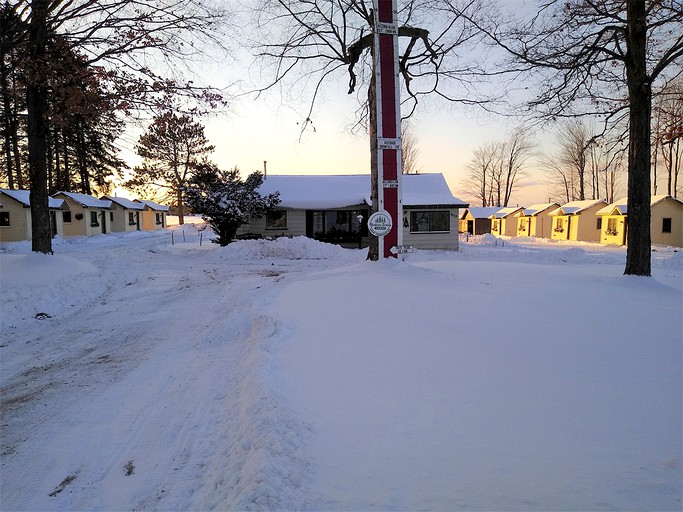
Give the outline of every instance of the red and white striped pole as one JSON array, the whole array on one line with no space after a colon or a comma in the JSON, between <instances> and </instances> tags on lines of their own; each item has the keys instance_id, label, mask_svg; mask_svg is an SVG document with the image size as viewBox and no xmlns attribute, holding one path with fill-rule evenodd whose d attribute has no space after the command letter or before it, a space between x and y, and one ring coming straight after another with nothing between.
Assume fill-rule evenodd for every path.
<instances>
[{"instance_id":1,"label":"red and white striped pole","mask_svg":"<svg viewBox=\"0 0 683 512\"><path fill-rule=\"evenodd\" d=\"M395 257L397 251L403 244L403 231L401 184L402 171L401 156L400 87L398 60L398 28L396 0L373 0L375 17L374 42L378 154L378 196L379 210L388 212L392 222L391 230L385 235L379 238L379 258Z\"/></svg>"}]
</instances>

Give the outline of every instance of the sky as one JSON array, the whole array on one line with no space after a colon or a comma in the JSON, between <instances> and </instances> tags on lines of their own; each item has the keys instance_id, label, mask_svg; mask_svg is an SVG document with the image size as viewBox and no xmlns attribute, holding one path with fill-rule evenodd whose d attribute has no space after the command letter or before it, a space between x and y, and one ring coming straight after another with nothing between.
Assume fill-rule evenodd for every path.
<instances>
[{"instance_id":1,"label":"sky","mask_svg":"<svg viewBox=\"0 0 683 512\"><path fill-rule=\"evenodd\" d=\"M365 250L347 249L302 237L234 242L224 249L207 241L214 235L201 223L150 232L118 233L53 241L54 256L31 252L30 242L5 243L0 251L0 385L2 392L0 510L157 510L401 510L536 511L680 510L683 497L683 346L683 252L665 246L652 253L652 277L623 276L626 247L573 242L476 237L461 241L461 251L417 251L398 261L365 262Z\"/></svg>"},{"instance_id":2,"label":"sky","mask_svg":"<svg viewBox=\"0 0 683 512\"><path fill-rule=\"evenodd\" d=\"M356 95L347 95L348 75L341 73L338 82L327 81L312 117L314 132L310 127L302 135L301 124L307 115L308 96L300 91L288 95L299 100L286 100L276 91L269 91L256 99L255 95L233 96L226 112L202 119L209 140L217 147L212 159L221 167L231 168L237 166L244 174L263 169L266 160L268 174L347 174L370 173L370 156L368 136L364 134L352 134L350 129L358 106ZM454 195L462 200L473 200L464 190L465 165L471 160L474 149L487 143L501 141L516 126L506 117L487 114L482 110L470 109L432 99L423 99L417 112L410 120L418 148L417 168L422 172L443 173ZM218 87L239 82L241 91L256 87L250 80L255 69L252 58L244 50L238 49L232 55L233 60L203 61L196 77L199 81ZM511 204L527 205L547 201L548 191L542 175L530 160L528 177L513 192ZM539 141L541 146L548 147L548 134L546 130ZM135 163L135 156L128 152L125 159ZM129 140L128 147L134 146Z\"/></svg>"}]
</instances>

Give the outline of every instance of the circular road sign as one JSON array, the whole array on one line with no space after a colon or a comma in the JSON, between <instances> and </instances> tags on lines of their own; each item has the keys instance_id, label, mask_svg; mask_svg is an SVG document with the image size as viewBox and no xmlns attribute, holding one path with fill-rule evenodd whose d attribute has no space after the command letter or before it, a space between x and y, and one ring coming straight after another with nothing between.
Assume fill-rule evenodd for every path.
<instances>
[{"instance_id":1,"label":"circular road sign","mask_svg":"<svg viewBox=\"0 0 683 512\"><path fill-rule=\"evenodd\" d=\"M379 211L372 214L368 219L367 223L369 231L374 235L380 237L384 236L389 233L392 227L392 219L390 214L385 211Z\"/></svg>"}]
</instances>

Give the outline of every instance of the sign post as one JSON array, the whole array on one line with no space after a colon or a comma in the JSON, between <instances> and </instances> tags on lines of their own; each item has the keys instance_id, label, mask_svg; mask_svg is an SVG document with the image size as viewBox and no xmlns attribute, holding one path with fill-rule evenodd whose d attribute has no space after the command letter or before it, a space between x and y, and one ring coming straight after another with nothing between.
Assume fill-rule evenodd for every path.
<instances>
[{"instance_id":1,"label":"sign post","mask_svg":"<svg viewBox=\"0 0 683 512\"><path fill-rule=\"evenodd\" d=\"M396 257L391 248L402 247L402 208L401 179L402 175L401 160L400 93L400 87L398 63L398 29L396 0L373 0L375 17L374 22L374 53L375 65L378 156L378 210L388 215L392 225L387 233L379 238L379 258Z\"/></svg>"}]
</instances>

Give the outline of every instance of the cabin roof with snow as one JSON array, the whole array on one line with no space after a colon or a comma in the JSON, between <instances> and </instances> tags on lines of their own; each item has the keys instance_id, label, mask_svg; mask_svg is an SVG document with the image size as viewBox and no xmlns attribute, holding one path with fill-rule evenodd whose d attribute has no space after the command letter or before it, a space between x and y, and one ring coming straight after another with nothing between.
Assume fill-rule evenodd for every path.
<instances>
[{"instance_id":1,"label":"cabin roof with snow","mask_svg":"<svg viewBox=\"0 0 683 512\"><path fill-rule=\"evenodd\" d=\"M605 201L601 200L580 200L576 201L572 201L565 204L548 214L552 216L563 215L577 215L586 210L600 203L605 204Z\"/></svg>"},{"instance_id":2,"label":"cabin roof with snow","mask_svg":"<svg viewBox=\"0 0 683 512\"><path fill-rule=\"evenodd\" d=\"M595 215L627 215L628 211L627 202L627 198L624 197L599 210ZM668 195L653 195L651 198L651 207L669 198L679 203L683 204L681 200Z\"/></svg>"},{"instance_id":3,"label":"cabin roof with snow","mask_svg":"<svg viewBox=\"0 0 683 512\"><path fill-rule=\"evenodd\" d=\"M150 200L137 199L134 201L142 204L148 207L152 210L166 212L170 211L169 210L169 206L165 205L161 205L155 202Z\"/></svg>"},{"instance_id":4,"label":"cabin roof with snow","mask_svg":"<svg viewBox=\"0 0 683 512\"><path fill-rule=\"evenodd\" d=\"M107 196L103 196L102 199L111 201L126 209L137 210L143 210L145 206L143 203L133 201L126 198L118 197Z\"/></svg>"},{"instance_id":5,"label":"cabin roof with snow","mask_svg":"<svg viewBox=\"0 0 683 512\"><path fill-rule=\"evenodd\" d=\"M280 193L280 206L285 208L302 209L331 209L363 204L371 204L370 194L371 190L370 174L361 175L269 175L259 189L260 193L264 195L276 192ZM402 175L402 202L405 207L448 207L452 208L467 207L466 203L453 196L442 174Z\"/></svg>"},{"instance_id":6,"label":"cabin roof with snow","mask_svg":"<svg viewBox=\"0 0 683 512\"><path fill-rule=\"evenodd\" d=\"M519 207L502 207L492 214L489 218L496 219L502 219L514 214L523 210L523 208Z\"/></svg>"},{"instance_id":7,"label":"cabin roof with snow","mask_svg":"<svg viewBox=\"0 0 683 512\"><path fill-rule=\"evenodd\" d=\"M69 198L84 207L89 208L98 208L109 209L111 206L111 201L98 199L97 198L86 194L69 192L60 191L54 195L63 195Z\"/></svg>"},{"instance_id":8,"label":"cabin roof with snow","mask_svg":"<svg viewBox=\"0 0 683 512\"><path fill-rule=\"evenodd\" d=\"M535 204L525 208L523 212L525 216L536 216L552 208L557 209L560 205L556 203L538 203L540 204Z\"/></svg>"},{"instance_id":9,"label":"cabin roof with snow","mask_svg":"<svg viewBox=\"0 0 683 512\"><path fill-rule=\"evenodd\" d=\"M464 211L462 217L464 218L468 212L475 219L488 219L499 210L502 208L500 207L468 207L466 211Z\"/></svg>"},{"instance_id":10,"label":"cabin roof with snow","mask_svg":"<svg viewBox=\"0 0 683 512\"><path fill-rule=\"evenodd\" d=\"M16 201L20 203L25 207L30 207L30 190L22 190L0 189L0 193L12 198ZM49 200L49 208L54 209L61 209L64 205L64 201L62 200L50 197Z\"/></svg>"}]
</instances>

